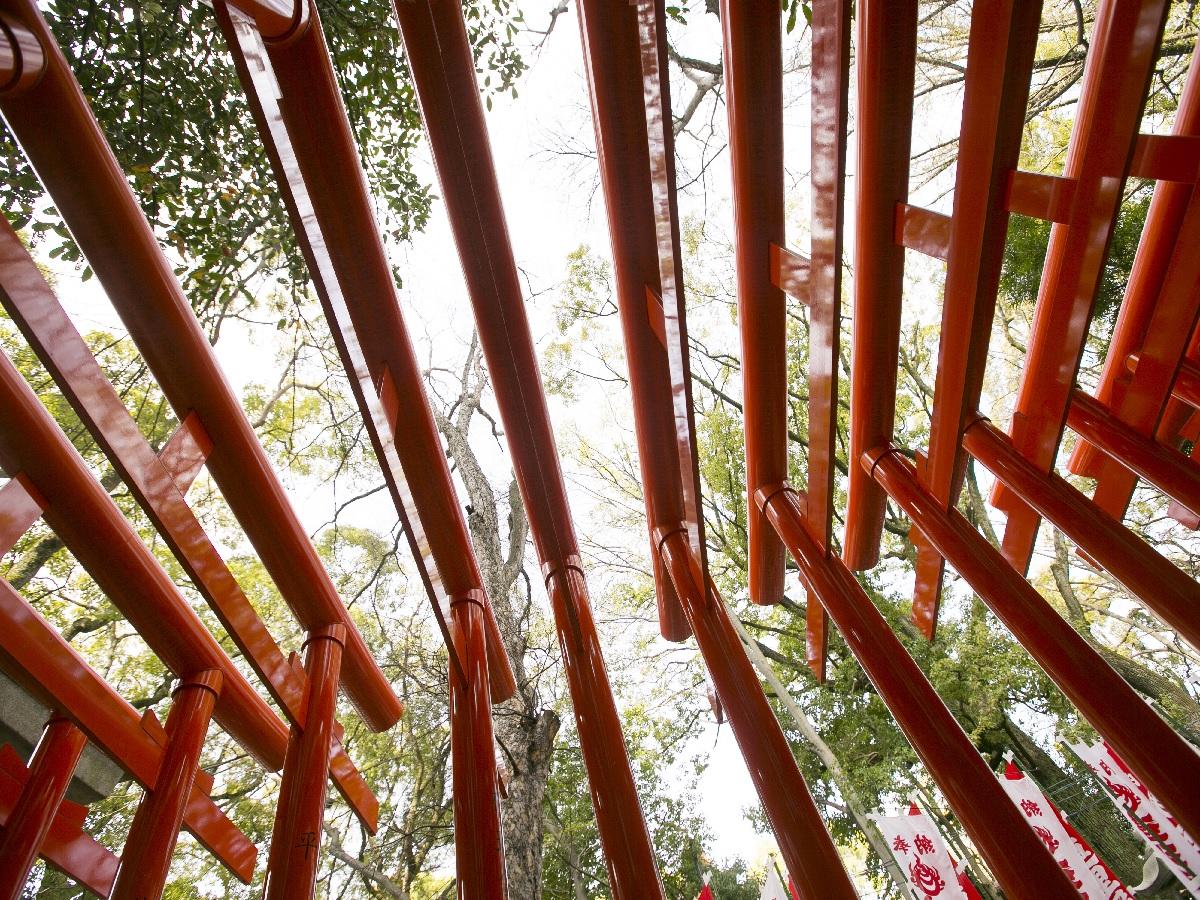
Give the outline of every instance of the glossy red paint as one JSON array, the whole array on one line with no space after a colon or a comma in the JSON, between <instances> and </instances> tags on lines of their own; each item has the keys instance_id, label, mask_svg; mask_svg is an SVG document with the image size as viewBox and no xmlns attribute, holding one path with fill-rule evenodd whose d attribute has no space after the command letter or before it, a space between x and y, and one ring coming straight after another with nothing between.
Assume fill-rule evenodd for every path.
<instances>
[{"instance_id":1,"label":"glossy red paint","mask_svg":"<svg viewBox=\"0 0 1200 900\"><path fill-rule=\"evenodd\" d=\"M307 37L315 16L315 10L307 0L237 0L235 5L251 19L264 40L273 44L282 45Z\"/></svg>"},{"instance_id":2,"label":"glossy red paint","mask_svg":"<svg viewBox=\"0 0 1200 900\"><path fill-rule=\"evenodd\" d=\"M1200 409L1200 367L1192 359L1185 357L1181 362L1172 391L1172 400L1189 405L1193 410ZM1194 334L1190 347L1195 348L1196 339Z\"/></svg>"},{"instance_id":3,"label":"glossy red paint","mask_svg":"<svg viewBox=\"0 0 1200 900\"><path fill-rule=\"evenodd\" d=\"M747 479L749 597L756 604L778 604L784 589L784 546L751 499L760 487L777 484L787 478L787 421L786 297L772 282L769 247L785 245L781 17L777 0L722 0L721 17L724 39L724 70L733 183L738 319L742 345L743 414L745 427Z\"/></svg>"},{"instance_id":4,"label":"glossy red paint","mask_svg":"<svg viewBox=\"0 0 1200 900\"><path fill-rule=\"evenodd\" d=\"M245 657L291 722L304 721L304 678L291 667L183 497L187 485L180 483L182 468L190 470L211 451L212 444L194 417L188 417L160 456L155 454L27 251L6 221L0 221L0 301L124 480ZM377 823L378 801L339 747L337 785L367 828L373 831ZM195 445L189 452L183 445Z\"/></svg>"},{"instance_id":5,"label":"glossy red paint","mask_svg":"<svg viewBox=\"0 0 1200 900\"><path fill-rule=\"evenodd\" d=\"M371 727L384 730L397 720L402 709L380 668L351 622L331 579L294 512L238 400L220 370L212 350L64 58L33 0L2 0L0 10L34 33L46 54L45 72L37 83L15 96L0 96L0 110L63 217L180 419L194 412L210 435L220 436L208 461L209 469L282 594L306 628L334 621L348 624L346 689ZM55 110L53 128L46 128L46 110ZM228 683L222 701L233 692Z\"/></svg>"},{"instance_id":6,"label":"glossy red paint","mask_svg":"<svg viewBox=\"0 0 1200 900\"><path fill-rule=\"evenodd\" d=\"M118 857L83 831L88 807L64 799L59 805L37 852L46 862L100 897L107 897L111 891L118 865ZM7 824L16 808L30 773L11 745L0 746L0 824Z\"/></svg>"},{"instance_id":7,"label":"glossy red paint","mask_svg":"<svg viewBox=\"0 0 1200 900\"><path fill-rule=\"evenodd\" d=\"M85 735L67 718L54 717L47 724L31 758L27 777L16 803L4 824L0 839L0 896L6 900L16 900L22 896L27 877L41 850L61 805L87 741Z\"/></svg>"},{"instance_id":8,"label":"glossy red paint","mask_svg":"<svg viewBox=\"0 0 1200 900\"><path fill-rule=\"evenodd\" d=\"M887 446L874 449L859 462L877 480L937 550L975 591L1071 701L1189 833L1200 833L1200 784L1194 777L1200 757L1102 658L957 510L947 510L921 485L911 463L894 448Z\"/></svg>"},{"instance_id":9,"label":"glossy red paint","mask_svg":"<svg viewBox=\"0 0 1200 900\"><path fill-rule=\"evenodd\" d=\"M898 205L907 201L916 52L917 4L914 0L862 0L858 6L857 73L858 81L857 140L858 150L849 460L854 460L871 447L891 439L894 421L905 248L895 242L894 229ZM885 494L857 465L850 465L843 557L853 570L869 569L877 563L886 501Z\"/></svg>"},{"instance_id":10,"label":"glossy red paint","mask_svg":"<svg viewBox=\"0 0 1200 900\"><path fill-rule=\"evenodd\" d=\"M823 605L917 753L1009 897L1036 900L1055 897L1071 900L1079 895L1001 787L993 773L841 558L825 552L808 532L801 497L787 486L770 493L761 490L754 500L778 532L800 568L802 582Z\"/></svg>"},{"instance_id":11,"label":"glossy red paint","mask_svg":"<svg viewBox=\"0 0 1200 900\"><path fill-rule=\"evenodd\" d=\"M532 537L551 600L593 798L612 891L617 899L662 897L653 850L640 807L582 575L579 551L529 323L504 215L461 6L444 0L395 3L397 14L475 318ZM674 634L682 620L675 605L663 620ZM637 286L642 322L647 321L644 282Z\"/></svg>"},{"instance_id":12,"label":"glossy red paint","mask_svg":"<svg viewBox=\"0 0 1200 900\"><path fill-rule=\"evenodd\" d=\"M1076 182L1069 222L1052 226L1032 330L1013 419L1012 435L1015 447L1043 472L1049 472L1056 457L1114 227L1168 7L1168 0L1102 0L1098 7L1064 174ZM1029 565L1039 524L1037 513L1000 488L993 495L993 503L1009 515L1003 541L1005 557L1022 573Z\"/></svg>"},{"instance_id":13,"label":"glossy red paint","mask_svg":"<svg viewBox=\"0 0 1200 900\"><path fill-rule=\"evenodd\" d=\"M149 789L156 783L164 751L151 732L161 730L152 713L141 715L115 692L44 619L6 582L0 579L0 667L34 697L68 717L87 735L88 739L125 770L141 787ZM194 785L184 815L184 824L202 845L246 884L253 878L257 849L211 800L200 785Z\"/></svg>"},{"instance_id":14,"label":"glossy red paint","mask_svg":"<svg viewBox=\"0 0 1200 900\"><path fill-rule=\"evenodd\" d=\"M683 510L682 522L687 531L698 582L702 582L707 570L707 545L704 534L705 526L700 494L699 463L695 440L695 425L683 275L680 246L680 231L675 184L674 136L667 46L665 0L636 0L638 52L647 140L655 254L657 264L670 388L669 393L677 471Z\"/></svg>"},{"instance_id":15,"label":"glossy red paint","mask_svg":"<svg viewBox=\"0 0 1200 900\"><path fill-rule=\"evenodd\" d=\"M832 555L835 469L837 446L844 215L852 3L847 0L834 0L813 7L811 27L813 36L811 70L811 250L809 292L809 327L808 408L809 438L806 517L812 535L827 554ZM810 595L806 613L806 662L819 680L824 680L828 639L824 607Z\"/></svg>"},{"instance_id":16,"label":"glossy red paint","mask_svg":"<svg viewBox=\"0 0 1200 900\"><path fill-rule=\"evenodd\" d=\"M488 684L484 595L480 592L451 598L452 625L463 660L468 663L464 677L451 669L450 679L451 752L454 776L455 855L459 896L467 900L503 900L507 896L505 863L498 780L495 761L496 746L492 725Z\"/></svg>"},{"instance_id":17,"label":"glossy red paint","mask_svg":"<svg viewBox=\"0 0 1200 900\"><path fill-rule=\"evenodd\" d=\"M315 6L308 11L306 31L283 44L258 41L252 26L220 6L218 16L284 196L289 214L386 482L455 665L462 667L447 626L448 596L482 589L482 579L425 387L422 371L402 316L392 274L381 239L361 164ZM494 700L501 701L515 694L515 681L497 629L490 625ZM490 603L485 603L485 615L493 620Z\"/></svg>"},{"instance_id":18,"label":"glossy red paint","mask_svg":"<svg viewBox=\"0 0 1200 900\"><path fill-rule=\"evenodd\" d=\"M1097 400L1082 392L1076 390L1068 415L1068 426L1131 473L1146 480L1194 515L1200 515L1200 467L1179 452L1141 435L1118 419Z\"/></svg>"},{"instance_id":19,"label":"glossy red paint","mask_svg":"<svg viewBox=\"0 0 1200 900\"><path fill-rule=\"evenodd\" d=\"M959 443L966 417L977 408L984 377L1007 230L1010 175L1018 163L1042 3L1017 0L986 0L973 4L953 205L946 242L947 263L928 455L921 471L922 481L948 509L956 506L966 466ZM918 540L917 586L913 602L913 620L930 639L935 634L944 562L925 542ZM894 367L899 363L893 355L883 365Z\"/></svg>"},{"instance_id":20,"label":"glossy red paint","mask_svg":"<svg viewBox=\"0 0 1200 900\"><path fill-rule=\"evenodd\" d=\"M45 58L40 44L34 34L19 21L0 12L0 95L17 94L36 83L44 70Z\"/></svg>"},{"instance_id":21,"label":"glossy red paint","mask_svg":"<svg viewBox=\"0 0 1200 900\"><path fill-rule=\"evenodd\" d=\"M857 896L831 838L822 821L784 735L760 685L758 677L710 579L703 591L692 577L696 568L684 528L661 530L657 536L657 548L669 572L688 618L714 687L730 723L787 868L801 900L832 900Z\"/></svg>"},{"instance_id":22,"label":"glossy red paint","mask_svg":"<svg viewBox=\"0 0 1200 900\"><path fill-rule=\"evenodd\" d=\"M641 52L636 8L586 0L577 5L596 136L614 266L614 278L625 348L629 362L635 427L638 436L640 472L650 533L659 525L670 526L684 520L683 499L679 482L667 350L648 323L646 312L646 290L662 296L651 182L649 140L643 115L632 115L629 110L640 110L645 102L641 80L633 75L641 71ZM655 553L653 560L661 635L670 640L683 641L691 632L665 568Z\"/></svg>"},{"instance_id":23,"label":"glossy red paint","mask_svg":"<svg viewBox=\"0 0 1200 900\"><path fill-rule=\"evenodd\" d=\"M308 678L307 715L303 730L292 728L272 836L263 896L265 900L295 900L314 897L322 841L330 752L333 743L338 685L346 628L339 623L309 632L305 668Z\"/></svg>"},{"instance_id":24,"label":"glossy red paint","mask_svg":"<svg viewBox=\"0 0 1200 900\"><path fill-rule=\"evenodd\" d=\"M1135 534L1056 474L1044 474L1017 452L1010 439L985 419L979 418L967 426L963 442L964 448L982 463L1023 500L1076 543L1082 552L1106 570L1193 646L1200 646L1200 585ZM1193 472L1193 486L1200 483Z\"/></svg>"},{"instance_id":25,"label":"glossy red paint","mask_svg":"<svg viewBox=\"0 0 1200 900\"><path fill-rule=\"evenodd\" d=\"M166 724L166 745L155 783L145 794L135 814L122 854L122 861L113 891L113 900L140 900L160 897L165 885L187 802L197 779L199 760L216 701L221 691L223 679L219 670L208 670L186 679L175 689Z\"/></svg>"},{"instance_id":26,"label":"glossy red paint","mask_svg":"<svg viewBox=\"0 0 1200 900\"><path fill-rule=\"evenodd\" d=\"M8 553L29 528L33 526L41 516L46 504L26 478L17 474L0 488L0 555Z\"/></svg>"},{"instance_id":27,"label":"glossy red paint","mask_svg":"<svg viewBox=\"0 0 1200 900\"><path fill-rule=\"evenodd\" d=\"M0 354L0 422L0 463L6 470L23 474L46 501L45 519L167 667L180 676L206 668L220 669L227 679L216 717L240 743L271 770L281 765L287 732L279 718L251 687L187 603L170 578L105 491L7 357Z\"/></svg>"},{"instance_id":28,"label":"glossy red paint","mask_svg":"<svg viewBox=\"0 0 1200 900\"><path fill-rule=\"evenodd\" d=\"M1196 293L1167 289L1173 273L1178 280L1196 239L1184 244L1186 222L1197 217L1194 186L1166 181L1156 185L1095 396L1099 402L1142 434L1151 435L1171 391L1169 370L1178 366L1193 326L1186 321L1196 316ZM1172 135L1200 137L1200 57L1194 57L1177 107ZM1114 477L1114 466L1099 456L1091 443L1080 441L1068 461L1070 471L1103 480ZM1120 493L1113 492L1109 512L1120 516L1129 500L1119 501ZM1132 353L1138 355L1138 366L1131 372L1127 362ZM1148 365L1143 370L1141 358L1148 353ZM1182 247L1185 256L1176 260Z\"/></svg>"}]
</instances>

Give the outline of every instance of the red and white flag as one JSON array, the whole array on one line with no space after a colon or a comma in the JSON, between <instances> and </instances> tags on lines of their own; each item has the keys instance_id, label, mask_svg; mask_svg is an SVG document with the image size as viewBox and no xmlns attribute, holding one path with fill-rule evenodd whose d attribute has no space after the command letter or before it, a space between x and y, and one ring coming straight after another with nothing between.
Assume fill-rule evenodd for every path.
<instances>
[{"instance_id":1,"label":"red and white flag","mask_svg":"<svg viewBox=\"0 0 1200 900\"><path fill-rule=\"evenodd\" d=\"M872 816L918 900L970 900L961 883L953 862L932 820L923 812L917 810L909 815L888 817Z\"/></svg>"},{"instance_id":2,"label":"red and white flag","mask_svg":"<svg viewBox=\"0 0 1200 900\"><path fill-rule=\"evenodd\" d=\"M696 900L715 900L714 895L709 884L706 883L697 897Z\"/></svg>"},{"instance_id":3,"label":"red and white flag","mask_svg":"<svg viewBox=\"0 0 1200 900\"><path fill-rule=\"evenodd\" d=\"M1062 868L1085 900L1133 900L1133 896L1052 803L1044 795L1033 781L1024 775L1018 767L1010 761L1000 779L1003 788L1029 821L1030 825Z\"/></svg>"},{"instance_id":4,"label":"red and white flag","mask_svg":"<svg viewBox=\"0 0 1200 900\"><path fill-rule=\"evenodd\" d=\"M1108 789L1111 799L1145 839L1158 857L1194 897L1200 897L1200 847L1179 825L1177 821L1166 811L1140 780L1105 742L1101 741L1093 745L1070 745L1072 750L1077 754Z\"/></svg>"}]
</instances>

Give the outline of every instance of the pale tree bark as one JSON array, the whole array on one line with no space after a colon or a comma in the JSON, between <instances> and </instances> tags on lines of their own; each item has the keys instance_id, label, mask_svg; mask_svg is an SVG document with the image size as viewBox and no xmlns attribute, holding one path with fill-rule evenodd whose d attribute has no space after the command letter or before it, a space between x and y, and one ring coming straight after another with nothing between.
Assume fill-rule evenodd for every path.
<instances>
[{"instance_id":1,"label":"pale tree bark","mask_svg":"<svg viewBox=\"0 0 1200 900\"><path fill-rule=\"evenodd\" d=\"M528 629L532 603L532 588L523 574L528 524L515 479L502 494L493 489L470 442L470 427L476 415L487 417L480 404L487 382L477 342L473 340L462 374L462 392L447 411L435 409L438 426L447 441L448 452L467 491L469 527L484 582L508 651L517 685L516 696L494 708L496 738L511 774L507 798L502 805L509 895L514 900L539 900L541 893L543 836L545 827L543 809L555 738L562 722L554 710L541 705L536 683L526 672L525 657L530 648ZM506 518L507 540L501 539L501 514Z\"/></svg>"}]
</instances>

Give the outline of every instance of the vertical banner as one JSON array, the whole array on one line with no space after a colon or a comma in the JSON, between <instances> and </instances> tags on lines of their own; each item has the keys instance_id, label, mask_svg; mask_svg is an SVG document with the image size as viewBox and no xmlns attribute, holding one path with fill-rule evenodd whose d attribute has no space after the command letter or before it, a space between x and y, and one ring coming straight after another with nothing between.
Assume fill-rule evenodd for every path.
<instances>
[{"instance_id":1,"label":"vertical banner","mask_svg":"<svg viewBox=\"0 0 1200 900\"><path fill-rule=\"evenodd\" d=\"M971 900L960 881L955 866L932 820L924 813L914 808L915 812L901 816L872 816L905 876L917 900Z\"/></svg>"},{"instance_id":2,"label":"vertical banner","mask_svg":"<svg viewBox=\"0 0 1200 900\"><path fill-rule=\"evenodd\" d=\"M784 887L774 862L775 858L771 857L768 864L767 873L764 885L761 891L759 900L791 900L790 895Z\"/></svg>"},{"instance_id":3,"label":"vertical banner","mask_svg":"<svg viewBox=\"0 0 1200 900\"><path fill-rule=\"evenodd\" d=\"M1085 900L1133 900L1133 896L1052 803L1045 796L1033 781L1024 775L1017 766L1009 762L1000 780L1005 791L1027 818L1031 826L1066 873Z\"/></svg>"},{"instance_id":4,"label":"vertical banner","mask_svg":"<svg viewBox=\"0 0 1200 900\"><path fill-rule=\"evenodd\" d=\"M1157 856L1194 897L1200 897L1200 847L1165 810L1139 779L1104 741L1091 745L1069 745L1071 749L1091 770L1107 789L1110 798L1144 838Z\"/></svg>"}]
</instances>

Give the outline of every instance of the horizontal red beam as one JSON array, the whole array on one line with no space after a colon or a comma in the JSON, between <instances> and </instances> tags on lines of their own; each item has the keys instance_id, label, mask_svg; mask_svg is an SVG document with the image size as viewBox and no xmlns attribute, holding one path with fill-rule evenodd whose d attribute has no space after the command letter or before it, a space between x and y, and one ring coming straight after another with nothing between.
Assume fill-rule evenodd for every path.
<instances>
[{"instance_id":1,"label":"horizontal red beam","mask_svg":"<svg viewBox=\"0 0 1200 900\"><path fill-rule=\"evenodd\" d=\"M1010 438L985 419L979 417L964 433L964 447L1035 510L1067 535L1090 558L1106 570L1193 646L1200 647L1200 585L1060 476L1041 472L1015 450Z\"/></svg>"},{"instance_id":2,"label":"horizontal red beam","mask_svg":"<svg viewBox=\"0 0 1200 900\"><path fill-rule=\"evenodd\" d=\"M195 415L188 415L157 457L27 251L6 221L0 221L0 301L160 532L222 624L291 722L303 721L305 684L302 672L297 672L289 663L187 503L183 496L214 445ZM377 823L378 801L339 747L338 787L367 828L373 831ZM5 504L0 499L0 522Z\"/></svg>"},{"instance_id":3,"label":"horizontal red beam","mask_svg":"<svg viewBox=\"0 0 1200 900\"><path fill-rule=\"evenodd\" d=\"M1059 223L1068 223L1077 183L1075 179L1018 170L1012 170L1008 188L1007 207L1010 212Z\"/></svg>"},{"instance_id":4,"label":"horizontal red beam","mask_svg":"<svg viewBox=\"0 0 1200 900\"><path fill-rule=\"evenodd\" d=\"M903 203L896 206L895 240L897 244L937 259L946 260L949 254L951 234L951 218L944 214Z\"/></svg>"},{"instance_id":5,"label":"horizontal red beam","mask_svg":"<svg viewBox=\"0 0 1200 900\"><path fill-rule=\"evenodd\" d=\"M809 303L810 283L810 260L799 253L779 244L771 243L769 247L769 271L771 282L774 286L795 299L805 304Z\"/></svg>"},{"instance_id":6,"label":"horizontal red beam","mask_svg":"<svg viewBox=\"0 0 1200 900\"><path fill-rule=\"evenodd\" d=\"M41 516L46 504L43 498L39 496L27 478L17 475L0 487L0 556L6 554L37 521Z\"/></svg>"},{"instance_id":7,"label":"horizontal red beam","mask_svg":"<svg viewBox=\"0 0 1200 900\"><path fill-rule=\"evenodd\" d=\"M287 731L278 717L254 691L179 592L177 587L94 476L7 357L0 354L0 417L6 425L0 432L0 466L25 476L46 502L44 518L166 666L181 677L202 669L220 669L227 679L216 717L243 746L273 771L281 766Z\"/></svg>"},{"instance_id":8,"label":"horizontal red beam","mask_svg":"<svg viewBox=\"0 0 1200 900\"><path fill-rule=\"evenodd\" d=\"M1200 135L1181 134L1177 127L1175 132L1169 135L1140 134L1137 140L1130 166L1130 176L1155 180L1176 182L1190 186L1195 183L1200 172ZM1178 121L1178 109L1175 115Z\"/></svg>"},{"instance_id":9,"label":"horizontal red beam","mask_svg":"<svg viewBox=\"0 0 1200 900\"><path fill-rule=\"evenodd\" d=\"M1068 426L1132 473L1144 479L1195 515L1200 515L1200 467L1179 452L1142 436L1114 416L1097 400L1081 391L1076 391L1068 415Z\"/></svg>"},{"instance_id":10,"label":"horizontal red beam","mask_svg":"<svg viewBox=\"0 0 1200 900\"><path fill-rule=\"evenodd\" d=\"M209 434L219 438L206 464L286 601L306 628L342 621L350 629L344 685L368 724L379 731L391 726L401 714L401 706L383 672L353 625L332 581L296 515L238 399L222 373L206 337L57 44L33 0L0 0L0 9L36 34L48 61L41 80L20 94L0 97L0 110L117 310L180 420L194 411ZM46 128L45 110L55 109L55 128Z\"/></svg>"},{"instance_id":11,"label":"horizontal red beam","mask_svg":"<svg viewBox=\"0 0 1200 900\"><path fill-rule=\"evenodd\" d=\"M1087 335L1095 299L1104 276L1109 244L1115 227L1166 16L1169 0L1102 0L1098 6L1064 173L1077 182L1067 223L1052 226L1012 427L1014 446L1042 471L1049 472L1058 450ZM1029 565L1039 525L1037 514L1001 488L993 492L993 502L1008 515L1004 538L1004 556L1023 572Z\"/></svg>"},{"instance_id":12,"label":"horizontal red beam","mask_svg":"<svg viewBox=\"0 0 1200 900\"><path fill-rule=\"evenodd\" d=\"M1196 409L1200 409L1200 366L1186 358L1181 363L1175 382L1172 388L1172 396Z\"/></svg>"}]
</instances>

